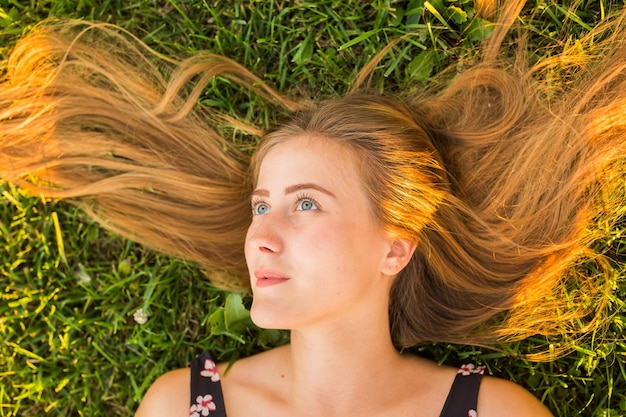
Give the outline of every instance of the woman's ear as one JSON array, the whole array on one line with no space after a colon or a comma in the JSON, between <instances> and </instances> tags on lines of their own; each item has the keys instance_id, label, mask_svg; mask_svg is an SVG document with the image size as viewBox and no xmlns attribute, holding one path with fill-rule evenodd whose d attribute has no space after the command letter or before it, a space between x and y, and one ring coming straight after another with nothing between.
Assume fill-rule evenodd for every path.
<instances>
[{"instance_id":1,"label":"woman's ear","mask_svg":"<svg viewBox=\"0 0 626 417\"><path fill-rule=\"evenodd\" d=\"M404 239L394 239L391 243L390 249L383 263L382 273L386 275L393 276L397 275L409 262L417 246L417 242Z\"/></svg>"}]
</instances>

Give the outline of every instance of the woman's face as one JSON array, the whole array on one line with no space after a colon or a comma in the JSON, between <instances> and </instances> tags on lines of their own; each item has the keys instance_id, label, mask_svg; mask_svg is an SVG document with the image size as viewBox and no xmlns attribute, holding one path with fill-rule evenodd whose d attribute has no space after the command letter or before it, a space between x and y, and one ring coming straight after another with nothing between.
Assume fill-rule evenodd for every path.
<instances>
[{"instance_id":1,"label":"woman's face","mask_svg":"<svg viewBox=\"0 0 626 417\"><path fill-rule=\"evenodd\" d=\"M254 296L251 312L253 321L261 327L291 329L308 327L330 320L346 320L349 315L361 316L368 311L376 310L372 303L381 304L386 310L391 278L383 273L383 266L391 245L391 241L380 224L374 220L358 173L356 157L344 147L332 140L300 136L276 145L270 149L261 163L257 186L252 197L253 220L246 236L245 251Z\"/></svg>"}]
</instances>

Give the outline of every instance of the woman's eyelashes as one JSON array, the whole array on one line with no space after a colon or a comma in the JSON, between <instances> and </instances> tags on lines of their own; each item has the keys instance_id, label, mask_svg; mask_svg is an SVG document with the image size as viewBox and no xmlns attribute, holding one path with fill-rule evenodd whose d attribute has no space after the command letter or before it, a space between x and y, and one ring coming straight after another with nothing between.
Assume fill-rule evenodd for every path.
<instances>
[{"instance_id":1,"label":"woman's eyelashes","mask_svg":"<svg viewBox=\"0 0 626 417\"><path fill-rule=\"evenodd\" d=\"M253 215L257 215L266 214L270 211L270 206L264 201L260 199L253 198L251 201L251 207Z\"/></svg>"},{"instance_id":2,"label":"woman's eyelashes","mask_svg":"<svg viewBox=\"0 0 626 417\"><path fill-rule=\"evenodd\" d=\"M299 211L320 210L320 206L317 201L313 198L307 195L297 195L296 208Z\"/></svg>"},{"instance_id":3,"label":"woman's eyelashes","mask_svg":"<svg viewBox=\"0 0 626 417\"><path fill-rule=\"evenodd\" d=\"M320 205L314 198L307 195L297 195L296 200L294 206L294 211L307 211L318 210L322 207ZM270 205L264 200L256 198L251 199L251 207L253 215L261 215L266 214L270 212Z\"/></svg>"}]
</instances>

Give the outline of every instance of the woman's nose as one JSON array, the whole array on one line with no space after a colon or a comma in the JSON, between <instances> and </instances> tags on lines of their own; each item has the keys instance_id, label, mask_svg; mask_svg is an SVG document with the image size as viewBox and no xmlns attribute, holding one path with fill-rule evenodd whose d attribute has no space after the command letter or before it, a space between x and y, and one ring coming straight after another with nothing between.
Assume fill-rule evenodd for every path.
<instances>
[{"instance_id":1,"label":"woman's nose","mask_svg":"<svg viewBox=\"0 0 626 417\"><path fill-rule=\"evenodd\" d=\"M281 232L284 230L284 226L281 226L279 221L277 221L271 217L271 213L266 215L259 216L263 218L254 219L248 230L248 235L247 239L248 243L252 247L249 249L257 250L264 253L281 253L284 247L284 244Z\"/></svg>"}]
</instances>

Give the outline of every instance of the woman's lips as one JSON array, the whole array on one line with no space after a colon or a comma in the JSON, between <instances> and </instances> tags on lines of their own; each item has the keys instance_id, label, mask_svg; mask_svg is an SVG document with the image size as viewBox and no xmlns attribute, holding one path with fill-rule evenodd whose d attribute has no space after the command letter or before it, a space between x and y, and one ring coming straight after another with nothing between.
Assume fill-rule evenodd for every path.
<instances>
[{"instance_id":1,"label":"woman's lips","mask_svg":"<svg viewBox=\"0 0 626 417\"><path fill-rule=\"evenodd\" d=\"M287 278L261 278L256 280L256 287L266 287L276 285L287 281L289 279Z\"/></svg>"},{"instance_id":2,"label":"woman's lips","mask_svg":"<svg viewBox=\"0 0 626 417\"><path fill-rule=\"evenodd\" d=\"M289 280L289 278L278 272L264 269L256 270L254 274L256 279L256 287L267 287L277 285L285 282Z\"/></svg>"}]
</instances>

